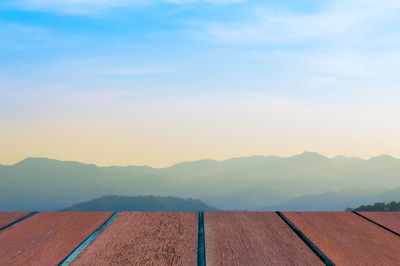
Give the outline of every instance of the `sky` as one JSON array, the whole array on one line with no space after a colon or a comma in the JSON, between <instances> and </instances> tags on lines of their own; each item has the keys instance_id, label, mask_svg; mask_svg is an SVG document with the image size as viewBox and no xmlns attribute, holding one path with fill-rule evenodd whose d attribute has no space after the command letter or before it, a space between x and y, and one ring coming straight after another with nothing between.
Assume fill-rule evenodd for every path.
<instances>
[{"instance_id":1,"label":"sky","mask_svg":"<svg viewBox=\"0 0 400 266\"><path fill-rule=\"evenodd\" d=\"M197 0L1 0L0 5L0 164L13 164L27 157L44 157L105 165L144 165L163 167L179 162L209 158L218 160L255 155L273 155L288 156L306 151L318 152L328 156L342 155L366 158L384 154L400 157L400 2L396 0L379 1L367 0L329 0L325 1L305 0L293 1Z\"/></svg>"}]
</instances>

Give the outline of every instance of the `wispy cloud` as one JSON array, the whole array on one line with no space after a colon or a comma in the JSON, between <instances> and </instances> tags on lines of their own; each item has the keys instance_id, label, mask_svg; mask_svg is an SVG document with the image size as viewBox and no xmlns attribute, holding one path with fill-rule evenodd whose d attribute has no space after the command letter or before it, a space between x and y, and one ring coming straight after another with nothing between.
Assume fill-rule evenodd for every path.
<instances>
[{"instance_id":1,"label":"wispy cloud","mask_svg":"<svg viewBox=\"0 0 400 266\"><path fill-rule=\"evenodd\" d=\"M396 1L386 1L382 2L374 1L350 1L336 0L334 1L328 1L322 6L320 10L304 14L286 10L280 6L276 6L266 5L255 7L251 19L247 18L228 23L214 22L209 22L204 24L207 35L202 36L211 41L230 44L245 45L254 45L277 44L305 42L309 43L315 41L332 41L341 37L345 37L351 40L358 39L362 36L368 35L372 31L376 30L376 26L381 24L385 20L392 18L391 22L393 25L393 20L399 21L398 10L400 7L400 2Z\"/></svg>"},{"instance_id":2,"label":"wispy cloud","mask_svg":"<svg viewBox=\"0 0 400 266\"><path fill-rule=\"evenodd\" d=\"M327 2L315 9L310 9L300 12L282 5L260 4L252 9L247 15L229 21L217 20L197 23L198 30L194 35L201 40L222 47L229 47L237 50L237 54L251 56L254 62L275 64L275 68L279 68L284 80L290 79L294 81L288 86L296 86L304 89L318 87L325 90L343 88L350 88L354 90L363 90L375 88L386 89L392 88L387 81L396 82L400 81L395 74L397 63L400 59L399 49L400 45L400 18L398 14L400 7L400 1L383 1L358 0L352 1L334 0Z\"/></svg>"},{"instance_id":3,"label":"wispy cloud","mask_svg":"<svg viewBox=\"0 0 400 266\"><path fill-rule=\"evenodd\" d=\"M94 14L111 8L126 7L131 7L149 5L160 3L180 5L182 4L197 3L222 4L227 4L241 2L246 0L65 0L61 1L57 0L16 0L11 2L6 2L7 6L27 10L32 10L50 12L62 13L80 15Z\"/></svg>"},{"instance_id":4,"label":"wispy cloud","mask_svg":"<svg viewBox=\"0 0 400 266\"><path fill-rule=\"evenodd\" d=\"M2 22L0 19L0 35L2 36L0 39L0 48L8 48L17 49L23 45L21 44L28 40L30 41L30 47L38 43L42 43L51 41L50 32L48 29L41 27L34 26L18 23Z\"/></svg>"}]
</instances>

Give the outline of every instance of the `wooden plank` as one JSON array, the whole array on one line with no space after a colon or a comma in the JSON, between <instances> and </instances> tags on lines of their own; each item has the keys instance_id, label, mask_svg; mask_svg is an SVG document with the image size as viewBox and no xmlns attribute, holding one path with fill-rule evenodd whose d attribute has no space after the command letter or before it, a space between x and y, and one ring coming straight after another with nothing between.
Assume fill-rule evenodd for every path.
<instances>
[{"instance_id":1,"label":"wooden plank","mask_svg":"<svg viewBox=\"0 0 400 266\"><path fill-rule=\"evenodd\" d=\"M206 265L323 265L321 261L276 213L256 212L234 212L212 213L207 212L204 217L206 258Z\"/></svg>"},{"instance_id":2,"label":"wooden plank","mask_svg":"<svg viewBox=\"0 0 400 266\"><path fill-rule=\"evenodd\" d=\"M330 259L337 265L398 265L400 258L400 238L394 234L378 226L351 212L285 212L284 215L300 230Z\"/></svg>"},{"instance_id":3,"label":"wooden plank","mask_svg":"<svg viewBox=\"0 0 400 266\"><path fill-rule=\"evenodd\" d=\"M0 228L2 228L26 216L32 212L0 212Z\"/></svg>"},{"instance_id":4,"label":"wooden plank","mask_svg":"<svg viewBox=\"0 0 400 266\"><path fill-rule=\"evenodd\" d=\"M60 262L73 250L101 225L106 219L112 215L112 212L41 212L6 229L0 233L0 265L55 265Z\"/></svg>"},{"instance_id":5,"label":"wooden plank","mask_svg":"<svg viewBox=\"0 0 400 266\"><path fill-rule=\"evenodd\" d=\"M384 226L399 234L400 234L400 212L357 212L360 214Z\"/></svg>"},{"instance_id":6,"label":"wooden plank","mask_svg":"<svg viewBox=\"0 0 400 266\"><path fill-rule=\"evenodd\" d=\"M99 236L73 261L72 265L182 265L196 265L197 257L197 213L157 212L122 212Z\"/></svg>"}]
</instances>

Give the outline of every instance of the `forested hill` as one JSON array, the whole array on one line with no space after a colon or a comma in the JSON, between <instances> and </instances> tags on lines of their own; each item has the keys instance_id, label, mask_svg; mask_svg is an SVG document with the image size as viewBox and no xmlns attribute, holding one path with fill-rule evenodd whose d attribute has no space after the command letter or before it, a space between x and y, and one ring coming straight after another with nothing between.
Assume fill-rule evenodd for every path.
<instances>
[{"instance_id":1,"label":"forested hill","mask_svg":"<svg viewBox=\"0 0 400 266\"><path fill-rule=\"evenodd\" d=\"M393 201L389 203L381 202L374 203L373 205L363 205L359 207L354 209L349 208L346 210L355 211L400 211L400 202Z\"/></svg>"},{"instance_id":2,"label":"forested hill","mask_svg":"<svg viewBox=\"0 0 400 266\"><path fill-rule=\"evenodd\" d=\"M88 201L75 204L70 207L64 209L61 211L216 211L219 209L206 204L199 200L190 198L186 199L175 197L142 196L105 196Z\"/></svg>"}]
</instances>

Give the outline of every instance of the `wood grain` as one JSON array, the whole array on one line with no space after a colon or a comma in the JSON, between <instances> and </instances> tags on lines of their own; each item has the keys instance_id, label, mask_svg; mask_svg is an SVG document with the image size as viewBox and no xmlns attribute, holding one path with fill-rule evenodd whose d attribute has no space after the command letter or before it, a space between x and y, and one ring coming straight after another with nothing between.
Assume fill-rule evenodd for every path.
<instances>
[{"instance_id":1,"label":"wood grain","mask_svg":"<svg viewBox=\"0 0 400 266\"><path fill-rule=\"evenodd\" d=\"M394 231L395 232L400 234L400 212L357 212L364 216L388 228Z\"/></svg>"},{"instance_id":2,"label":"wood grain","mask_svg":"<svg viewBox=\"0 0 400 266\"><path fill-rule=\"evenodd\" d=\"M17 220L26 216L32 212L0 212L0 228L1 228L8 225Z\"/></svg>"},{"instance_id":3,"label":"wood grain","mask_svg":"<svg viewBox=\"0 0 400 266\"><path fill-rule=\"evenodd\" d=\"M300 230L330 259L337 265L399 265L400 259L400 238L394 234L378 226L351 212L285 212L284 215Z\"/></svg>"},{"instance_id":4,"label":"wood grain","mask_svg":"<svg viewBox=\"0 0 400 266\"><path fill-rule=\"evenodd\" d=\"M323 265L320 260L288 226L283 221L276 213L236 212L224 212L222 213L205 213L204 221L205 225L205 233L206 261L207 265Z\"/></svg>"},{"instance_id":5,"label":"wood grain","mask_svg":"<svg viewBox=\"0 0 400 266\"><path fill-rule=\"evenodd\" d=\"M102 224L106 219L113 214L110 212L41 212L6 229L0 233L0 265L55 265L60 262L73 250Z\"/></svg>"},{"instance_id":6,"label":"wood grain","mask_svg":"<svg viewBox=\"0 0 400 266\"><path fill-rule=\"evenodd\" d=\"M155 212L151 213L147 212L123 212L114 220L112 224L74 260L73 265L196 265L197 259L197 213Z\"/></svg>"}]
</instances>

